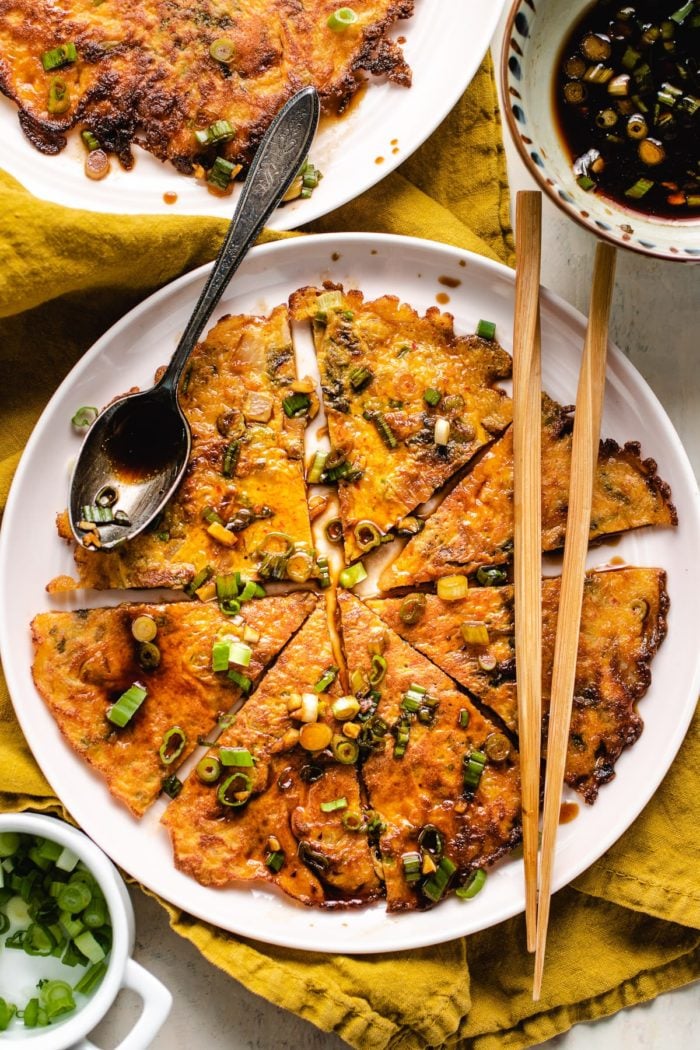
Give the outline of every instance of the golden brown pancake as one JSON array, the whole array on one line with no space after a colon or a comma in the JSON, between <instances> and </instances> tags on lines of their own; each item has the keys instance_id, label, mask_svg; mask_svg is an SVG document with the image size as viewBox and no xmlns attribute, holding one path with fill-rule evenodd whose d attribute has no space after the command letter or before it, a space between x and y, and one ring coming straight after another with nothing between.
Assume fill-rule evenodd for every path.
<instances>
[{"instance_id":1,"label":"golden brown pancake","mask_svg":"<svg viewBox=\"0 0 700 1050\"><path fill-rule=\"evenodd\" d=\"M133 165L132 142L189 174L198 162L209 168L216 154L245 165L276 112L301 86L316 85L326 114L341 114L369 73L408 87L412 78L399 46L388 37L395 21L413 14L414 0L359 0L354 6L358 23L339 33L329 28L326 20L339 7L335 0L246 0L245 4L217 0L64 0L59 5L47 0L0 0L0 90L17 104L21 126L32 143L44 153L57 153L65 147L67 131L75 127L91 131L105 150L116 153L125 168ZM208 149L199 144L194 133L225 119L234 129L233 138ZM46 72L41 55L68 43L75 46L76 60ZM50 112L50 92L57 79L65 92L58 112ZM214 43L231 52L227 61L219 61L209 52Z\"/></svg>"},{"instance_id":2,"label":"golden brown pancake","mask_svg":"<svg viewBox=\"0 0 700 1050\"><path fill-rule=\"evenodd\" d=\"M205 885L224 886L238 880L271 881L304 904L353 904L373 900L381 891L365 832L345 828L348 813L360 817L361 803L356 766L337 762L329 753L311 754L298 743L300 722L289 713L290 698L312 692L326 670L335 664L325 605L320 605L250 698L231 727L224 732L209 756L220 757L222 747L247 749L255 764L246 771L251 781L251 797L239 807L227 807L217 797L230 768L224 770L218 783L204 784L195 773L189 777L181 794L170 804L162 819L171 834L176 866ZM333 717L329 705L343 693L338 678L320 697L319 722L326 724L338 735L342 727ZM272 836L274 850L284 853L284 863L277 873L267 864ZM341 800L346 804L327 811L321 808Z\"/></svg>"},{"instance_id":3,"label":"golden brown pancake","mask_svg":"<svg viewBox=\"0 0 700 1050\"><path fill-rule=\"evenodd\" d=\"M395 527L511 421L511 401L494 385L497 379L510 375L511 358L493 341L455 335L452 316L431 307L423 318L393 295L366 303L360 291L306 288L294 294L290 303L293 317L312 320L333 456L349 464L351 473L338 480L346 557L352 561L364 552L368 524L383 534ZM449 431L444 445L435 441L439 419ZM435 406L425 400L426 391L434 391L440 399Z\"/></svg>"},{"instance_id":4,"label":"golden brown pancake","mask_svg":"<svg viewBox=\"0 0 700 1050\"><path fill-rule=\"evenodd\" d=\"M367 736L373 740L360 771L369 803L384 825L379 837L389 911L423 908L434 902L425 890L429 874L416 883L407 882L403 857L419 850L419 838L426 828L436 828L443 841L443 855L455 866L450 885L457 885L470 871L490 865L520 840L520 796L518 754L500 731L454 685L451 679L383 623L378 616L352 595L341 592L339 599L344 646L349 670L367 677L372 674L372 652L379 648L387 670L375 690L379 693L373 718L367 722ZM433 701L432 716L423 721L425 708L409 714L405 710L406 694L415 683ZM465 763L474 752L490 755L474 790L464 787ZM404 755L397 757L396 751L402 719L408 727L409 736Z\"/></svg>"},{"instance_id":5,"label":"golden brown pancake","mask_svg":"<svg viewBox=\"0 0 700 1050\"><path fill-rule=\"evenodd\" d=\"M48 588L55 591L76 588L182 588L207 566L215 575L238 571L255 578L262 560L260 547L278 548L276 540L267 541L271 532L288 537L282 546L301 544L309 552L312 546L303 473L303 433L306 417L287 417L283 404L295 391L295 365L286 309L278 306L268 317L230 316L219 321L193 353L180 385L180 402L192 429L192 451L185 478L153 528L108 553L79 547L75 551L78 581L60 577ZM59 532L65 539L73 539L65 512L59 519ZM212 536L212 514L224 534Z\"/></svg>"},{"instance_id":6,"label":"golden brown pancake","mask_svg":"<svg viewBox=\"0 0 700 1050\"><path fill-rule=\"evenodd\" d=\"M471 573L481 566L502 565L512 560L513 534L513 442L510 428L483 456L470 473L455 486L418 535L412 538L395 561L382 574L378 585L384 590L426 582L457 572ZM678 523L668 486L656 475L657 465L652 459L641 459L639 443L629 442L622 447L610 439L601 442L593 494L590 542L646 525L669 527ZM543 396L542 463L542 550L551 551L562 547L565 538L572 437L572 411Z\"/></svg>"},{"instance_id":7,"label":"golden brown pancake","mask_svg":"<svg viewBox=\"0 0 700 1050\"><path fill-rule=\"evenodd\" d=\"M647 692L651 679L650 663L665 635L668 604L665 573L660 569L630 567L611 571L586 573L572 715L564 779L590 803L595 802L600 784L613 779L615 764L623 748L635 742L644 726L634 704ZM391 627L469 691L512 730L517 730L517 708L513 600L513 587L471 587L466 598L450 603L427 594L424 613L415 624L406 624L401 617L402 599L370 599L367 604ZM559 602L560 578L543 580L543 726L545 738L550 699L554 645ZM467 644L460 630L465 623L485 625L488 633L488 644Z\"/></svg>"},{"instance_id":8,"label":"golden brown pancake","mask_svg":"<svg viewBox=\"0 0 700 1050\"><path fill-rule=\"evenodd\" d=\"M252 651L250 666L240 669L254 683L315 607L314 595L299 593L247 602L234 622L211 603L132 604L73 612L44 612L32 621L34 649L33 675L35 684L68 743L105 780L112 795L140 817L157 798L164 779L171 775L195 748L199 737L209 733L243 693L225 674L212 672L212 644L221 636L242 635L246 626L259 638L248 643ZM116 727L106 718L112 704L136 682L148 690L144 701L124 728ZM156 667L132 634L132 623L141 616L154 618L158 630L153 642L160 654ZM180 729L186 741L176 761L163 762L160 752L166 735L174 726Z\"/></svg>"}]
</instances>

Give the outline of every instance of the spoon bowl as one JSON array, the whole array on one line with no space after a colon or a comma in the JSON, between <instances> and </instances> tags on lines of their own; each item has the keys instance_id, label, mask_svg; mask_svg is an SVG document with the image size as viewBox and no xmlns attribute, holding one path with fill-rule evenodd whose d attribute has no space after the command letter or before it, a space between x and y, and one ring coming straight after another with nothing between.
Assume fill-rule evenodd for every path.
<instances>
[{"instance_id":1,"label":"spoon bowl","mask_svg":"<svg viewBox=\"0 0 700 1050\"><path fill-rule=\"evenodd\" d=\"M71 478L68 516L74 537L81 546L105 552L134 537L152 525L183 477L191 451L190 427L178 401L178 386L185 364L232 277L271 214L293 182L306 157L318 124L320 106L317 91L311 86L296 93L277 114L258 147L221 250L168 367L154 388L117 398L100 413L87 432Z\"/></svg>"}]
</instances>

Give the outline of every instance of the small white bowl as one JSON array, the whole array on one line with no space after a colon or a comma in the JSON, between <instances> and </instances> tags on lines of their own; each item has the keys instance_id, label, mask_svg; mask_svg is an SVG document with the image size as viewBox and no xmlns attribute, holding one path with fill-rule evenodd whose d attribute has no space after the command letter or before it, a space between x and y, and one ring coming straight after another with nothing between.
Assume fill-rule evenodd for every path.
<instances>
[{"instance_id":1,"label":"small white bowl","mask_svg":"<svg viewBox=\"0 0 700 1050\"><path fill-rule=\"evenodd\" d=\"M555 67L563 45L573 26L591 6L591 0L514 0L505 28L501 77L506 122L524 162L540 186L566 214L598 236L616 245L655 257L686 262L700 260L700 219L669 220L642 214L601 195L583 190L577 183L567 151L560 137L554 112L554 87Z\"/></svg>"},{"instance_id":2,"label":"small white bowl","mask_svg":"<svg viewBox=\"0 0 700 1050\"><path fill-rule=\"evenodd\" d=\"M112 1005L120 989L129 988L143 999L143 1010L134 1026L115 1050L146 1050L168 1015L172 1002L172 995L157 979L131 958L134 945L135 928L133 907L122 878L110 860L85 834L59 819L32 813L0 815L0 832L13 832L36 835L56 842L72 850L88 868L100 886L108 907L112 924L113 942L102 982L84 1005L65 1019L47 1027L30 1029L15 1026L0 1034L0 1043L22 1040L31 1044L32 1050L96 1050L85 1037L100 1022ZM42 957L25 957L23 952L13 952L18 968L26 965L25 974L30 968L37 981L41 976Z\"/></svg>"}]
</instances>

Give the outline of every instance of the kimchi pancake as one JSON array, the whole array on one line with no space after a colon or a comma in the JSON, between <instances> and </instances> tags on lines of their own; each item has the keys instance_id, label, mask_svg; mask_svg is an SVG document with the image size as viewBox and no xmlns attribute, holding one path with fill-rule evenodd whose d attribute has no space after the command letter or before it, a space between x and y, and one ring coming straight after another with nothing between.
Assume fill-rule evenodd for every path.
<instances>
[{"instance_id":1,"label":"kimchi pancake","mask_svg":"<svg viewBox=\"0 0 700 1050\"><path fill-rule=\"evenodd\" d=\"M369 802L383 826L378 838L390 912L427 907L437 898L431 894L431 867L423 855L420 879L407 878L406 856L420 852L426 834L442 843L437 853L455 868L451 878L454 884L474 869L490 865L520 840L520 793L518 755L505 736L455 686L451 679L382 622L378 616L351 594L339 594L343 642L351 680L359 674L368 682L376 673L376 653L381 652L383 675L373 688L376 707L365 723L363 738L367 751L360 771ZM470 771L470 761L478 767L483 757L483 768ZM471 771L471 786L466 785Z\"/></svg>"},{"instance_id":2,"label":"kimchi pancake","mask_svg":"<svg viewBox=\"0 0 700 1050\"><path fill-rule=\"evenodd\" d=\"M219 0L79 0L0 0L0 90L18 105L21 126L32 143L44 153L56 153L65 147L67 131L77 126L94 134L103 149L116 153L125 168L133 166L132 143L136 142L162 161L170 161L180 170L190 174L198 163L210 168L217 153L235 164L247 164L259 140L281 106L304 85L314 84L319 92L325 114L340 114L370 73L409 86L412 77L399 46L388 37L395 22L413 14L414 0L360 0L353 6L358 20L343 31L334 31L327 23L339 6L332 0L253 0L232 4ZM195 133L225 120L230 130L210 144L200 142ZM45 55L68 45L72 50L47 69Z\"/></svg>"},{"instance_id":3,"label":"kimchi pancake","mask_svg":"<svg viewBox=\"0 0 700 1050\"><path fill-rule=\"evenodd\" d=\"M311 535L302 462L305 416L288 416L285 407L296 394L295 364L286 307L278 307L267 317L231 316L221 319L194 350L179 388L179 399L192 431L192 450L184 479L152 528L107 553L80 545L75 551L78 581L60 578L48 589L184 587L207 566L213 575L238 572L255 577L270 533L286 536L285 548L299 544L311 552ZM59 534L68 540L73 539L66 512L59 517Z\"/></svg>"},{"instance_id":4,"label":"kimchi pancake","mask_svg":"<svg viewBox=\"0 0 700 1050\"><path fill-rule=\"evenodd\" d=\"M245 675L254 683L317 604L314 595L299 593L281 597L272 597L246 603L235 623L210 603L131 604L72 612L53 611L37 614L32 623L34 658L32 672L36 686L68 744L104 778L112 795L138 817L158 798L163 782L194 749L200 736L206 735L241 696L241 689L225 675L215 674L211 668L213 643L221 636L245 633L252 653ZM146 689L146 697L125 726L117 726L107 718L113 704L135 683ZM157 630L151 642L137 642L132 629L136 620L146 617ZM170 756L183 743L175 759Z\"/></svg>"},{"instance_id":5,"label":"kimchi pancake","mask_svg":"<svg viewBox=\"0 0 700 1050\"><path fill-rule=\"evenodd\" d=\"M393 295L365 303L362 293L329 286L326 290L302 288L289 300L294 319L311 319L332 451L327 463L329 480L337 479L346 558L355 560L379 534L390 531L511 422L511 402L494 382L511 374L511 357L495 343L475 336L456 337L451 316L432 306L423 317Z\"/></svg>"},{"instance_id":6,"label":"kimchi pancake","mask_svg":"<svg viewBox=\"0 0 700 1050\"><path fill-rule=\"evenodd\" d=\"M393 563L385 569L378 582L383 591L433 580L455 572L471 573L481 566L501 565L512 560L513 538L513 436L510 428L484 455L447 496L427 522L423 531L411 539ZM590 541L648 525L667 527L678 523L669 488L656 474L657 464L651 459L641 459L639 444L631 442L621 447L610 439L601 443L593 492ZM542 550L551 551L564 546L571 458L572 413L544 395L542 424Z\"/></svg>"},{"instance_id":7,"label":"kimchi pancake","mask_svg":"<svg viewBox=\"0 0 700 1050\"><path fill-rule=\"evenodd\" d=\"M374 899L382 892L365 834L345 828L344 816L361 814L360 788L355 765L337 762L325 745L316 753L303 749L304 731L296 702L306 694L311 695L330 668L337 669L328 626L326 607L322 602L209 753L210 759L222 760L222 749L242 749L250 757L248 766L225 765L217 782L204 783L195 772L189 777L180 795L168 806L163 818L172 840L176 866L205 885L224 886L236 880L268 880L305 904L358 903ZM318 728L330 738L341 733L341 724L332 716L331 705L343 692L337 676L318 696ZM243 773L246 798L239 805L225 804L227 778ZM269 860L271 852L283 854L278 870Z\"/></svg>"},{"instance_id":8,"label":"kimchi pancake","mask_svg":"<svg viewBox=\"0 0 700 1050\"><path fill-rule=\"evenodd\" d=\"M600 785L613 777L615 763L622 750L636 740L644 726L634 704L645 694L651 680L650 663L665 635L668 604L665 573L660 569L628 567L609 571L587 573L585 579L571 725L565 771L566 782L582 794L588 803L594 802ZM401 615L403 599L375 599L367 602L383 621L473 694L483 706L496 713L509 729L517 732L517 711L513 587L472 587L464 599L449 603L429 594L420 620L409 625ZM543 645L543 732L546 739L560 584L560 578L542 580ZM486 644L468 644L461 631L464 624L483 626L489 638Z\"/></svg>"}]
</instances>

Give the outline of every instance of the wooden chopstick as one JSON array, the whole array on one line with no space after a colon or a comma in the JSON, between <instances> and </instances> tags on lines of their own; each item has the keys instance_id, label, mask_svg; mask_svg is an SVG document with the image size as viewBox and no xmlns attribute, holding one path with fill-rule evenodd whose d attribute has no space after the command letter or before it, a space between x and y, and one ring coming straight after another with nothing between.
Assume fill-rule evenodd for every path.
<instances>
[{"instance_id":1,"label":"wooden chopstick","mask_svg":"<svg viewBox=\"0 0 700 1050\"><path fill-rule=\"evenodd\" d=\"M599 242L597 246L588 323L578 386L574 422L569 500L558 618L554 654L543 813L543 825L533 1000L538 1000L541 990L550 906L552 875L568 741L576 666L586 558L590 525L593 482L597 463L605 379L609 319L615 272L615 251L612 246Z\"/></svg>"},{"instance_id":2,"label":"wooden chopstick","mask_svg":"<svg viewBox=\"0 0 700 1050\"><path fill-rule=\"evenodd\" d=\"M539 308L542 200L539 191L520 191L516 199L516 270L513 357L514 524L514 576L515 638L525 887L527 944L529 952L534 950L536 933L537 871L541 733L541 659L542 637L541 592L541 369Z\"/></svg>"}]
</instances>

